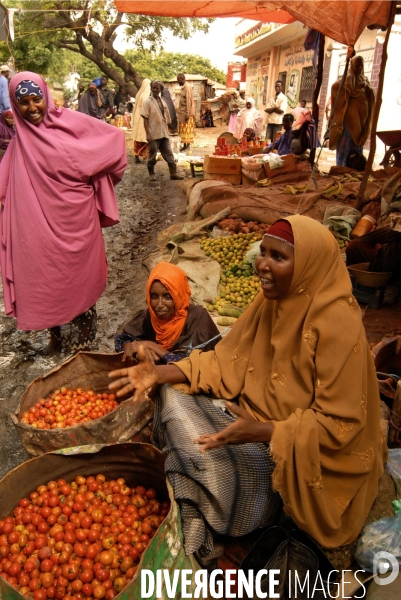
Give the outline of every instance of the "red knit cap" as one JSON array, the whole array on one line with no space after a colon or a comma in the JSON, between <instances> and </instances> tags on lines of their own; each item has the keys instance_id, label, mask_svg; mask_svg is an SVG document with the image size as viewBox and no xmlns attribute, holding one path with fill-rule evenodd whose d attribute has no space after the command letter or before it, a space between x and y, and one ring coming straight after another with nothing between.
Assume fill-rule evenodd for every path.
<instances>
[{"instance_id":1,"label":"red knit cap","mask_svg":"<svg viewBox=\"0 0 401 600\"><path fill-rule=\"evenodd\" d=\"M294 247L294 239L291 224L286 220L280 219L273 224L265 235L266 236L275 238L286 243L292 247Z\"/></svg>"}]
</instances>

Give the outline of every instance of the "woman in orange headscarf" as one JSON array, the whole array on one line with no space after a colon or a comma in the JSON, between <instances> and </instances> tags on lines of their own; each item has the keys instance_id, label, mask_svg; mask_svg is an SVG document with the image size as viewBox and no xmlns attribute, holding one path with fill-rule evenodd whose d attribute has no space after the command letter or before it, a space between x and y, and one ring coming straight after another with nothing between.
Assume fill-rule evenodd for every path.
<instances>
[{"instance_id":1,"label":"woman in orange headscarf","mask_svg":"<svg viewBox=\"0 0 401 600\"><path fill-rule=\"evenodd\" d=\"M201 306L190 305L190 297L191 293L185 272L177 266L166 262L161 262L151 271L146 288L147 309L138 311L124 327L124 333L117 335L115 339L115 347L117 352L124 351L127 356L131 357L135 356L140 346L144 347L147 355L152 361L165 363L178 361L187 356L193 348L202 346L202 351L212 350L219 340L219 331L206 310Z\"/></svg>"}]
</instances>

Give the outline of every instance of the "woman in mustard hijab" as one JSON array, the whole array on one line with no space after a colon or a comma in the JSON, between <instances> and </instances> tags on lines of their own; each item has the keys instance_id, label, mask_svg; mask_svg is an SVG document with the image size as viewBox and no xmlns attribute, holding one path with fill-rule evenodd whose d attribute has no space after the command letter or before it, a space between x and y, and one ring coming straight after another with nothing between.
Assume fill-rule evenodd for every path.
<instances>
[{"instance_id":1,"label":"woman in mustard hijab","mask_svg":"<svg viewBox=\"0 0 401 600\"><path fill-rule=\"evenodd\" d=\"M214 557L217 551L212 539L215 534L237 536L277 523L282 510L326 549L352 542L360 533L376 495L386 456L386 445L380 430L379 394L374 365L366 338L359 307L352 294L350 279L334 237L324 226L307 217L296 215L275 223L264 237L256 264L262 291L213 352L193 351L190 357L172 365L155 367L144 359L137 367L112 372L109 376L121 378L110 385L111 390L121 388L119 395L135 389L134 401L153 384L188 383L190 396L177 391L170 385L163 385L156 405L154 442L166 453L166 471L181 509L186 554L197 551L199 557Z\"/></svg>"},{"instance_id":2,"label":"woman in mustard hijab","mask_svg":"<svg viewBox=\"0 0 401 600\"><path fill-rule=\"evenodd\" d=\"M192 348L202 346L203 351L212 350L220 338L218 329L205 308L189 304L191 293L185 272L179 267L171 263L161 262L152 269L147 283L146 290L147 309L138 311L124 326L124 333L117 335L115 339L115 348L117 352L124 351L127 357L135 357L141 344L148 358L156 362L168 363L178 361L187 356Z\"/></svg>"}]
</instances>

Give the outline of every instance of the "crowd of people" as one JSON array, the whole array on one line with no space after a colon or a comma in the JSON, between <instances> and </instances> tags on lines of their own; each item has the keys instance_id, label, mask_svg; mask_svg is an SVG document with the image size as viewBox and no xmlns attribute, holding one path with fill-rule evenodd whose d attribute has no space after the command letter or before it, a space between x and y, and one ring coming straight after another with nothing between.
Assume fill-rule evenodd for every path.
<instances>
[{"instance_id":1,"label":"crowd of people","mask_svg":"<svg viewBox=\"0 0 401 600\"><path fill-rule=\"evenodd\" d=\"M261 292L223 339L206 309L192 305L187 275L177 266L162 262L151 271L146 288L146 309L136 312L115 339L115 350L123 352L129 366L109 374L118 397L133 391L133 401L139 401L156 385L153 443L166 454L166 472L180 506L186 554L194 553L201 563L209 566L220 551L218 541L221 535L240 536L281 522L284 512L292 528L301 528L327 549L350 543L359 535L376 495L387 452L380 430L380 405L376 375L359 308L353 296L350 279L333 234L312 218L297 215L276 221L264 235L255 265L261 284ZM116 103L105 76L81 93L78 111L55 107L46 81L33 72L19 72L9 81L9 105L2 108L0 135L4 154L0 167L0 260L6 314L23 330L50 329L50 352L62 345L75 349L88 348L96 335L96 303L106 287L107 262L101 229L119 222L114 186L122 179L127 162L124 132L104 122ZM158 149L168 164L171 178L179 180L169 138L173 126L178 129L184 149L194 141L194 95L183 74L177 76L181 91L177 110L162 82L144 79L137 95L134 112L134 159L145 160L152 180ZM294 141L314 143L312 119L304 107L290 114L279 83L266 109L271 137L283 125L285 134L267 146L266 151L288 152ZM356 57L334 115L335 123L342 119L342 135L359 147L367 130L356 132L350 114L358 108L362 126L369 117L372 97ZM240 136L260 135L263 119L252 100L235 95L231 105L230 125ZM124 111L129 100L121 95L118 106Z\"/></svg>"},{"instance_id":2,"label":"crowd of people","mask_svg":"<svg viewBox=\"0 0 401 600\"><path fill-rule=\"evenodd\" d=\"M275 81L275 94L268 100L264 110L265 116L264 120L261 111L255 108L255 100L250 97L246 99L244 92L235 92L229 104L229 131L239 140L245 136L248 142L261 136L263 121L266 121L265 139L268 143L262 152L266 153L274 151L281 155L292 153L300 155L319 146L316 123L305 100L301 100L296 108L289 110L287 97L283 92L282 81ZM329 148L336 151L336 165L347 166L363 172L366 162L363 153L363 147L369 135L375 102L375 92L364 72L363 56L355 56L350 62L349 72L342 86L340 79L333 84L330 97L326 107L326 118L330 119L329 138Z\"/></svg>"}]
</instances>

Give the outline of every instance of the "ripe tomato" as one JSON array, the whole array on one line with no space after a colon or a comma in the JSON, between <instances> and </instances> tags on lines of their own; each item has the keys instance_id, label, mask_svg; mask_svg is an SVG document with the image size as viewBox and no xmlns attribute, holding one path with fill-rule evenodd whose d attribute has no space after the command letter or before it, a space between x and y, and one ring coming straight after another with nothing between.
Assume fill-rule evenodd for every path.
<instances>
[{"instance_id":1,"label":"ripe tomato","mask_svg":"<svg viewBox=\"0 0 401 600\"><path fill-rule=\"evenodd\" d=\"M95 600L99 600L105 597L106 591L105 587L101 584L100 583L94 587L92 593L92 594L95 599Z\"/></svg>"},{"instance_id":2,"label":"ripe tomato","mask_svg":"<svg viewBox=\"0 0 401 600\"><path fill-rule=\"evenodd\" d=\"M45 573L42 573L42 575L40 577L42 585L44 588L48 588L54 585L54 577L52 573L48 572Z\"/></svg>"},{"instance_id":3,"label":"ripe tomato","mask_svg":"<svg viewBox=\"0 0 401 600\"><path fill-rule=\"evenodd\" d=\"M85 584L87 584L91 582L94 578L94 572L90 569L87 569L83 570L79 577L81 581ZM83 592L86 593L84 589L83 590ZM89 594L85 594L87 595L91 595L91 593ZM82 587L84 588L85 586Z\"/></svg>"}]
</instances>

